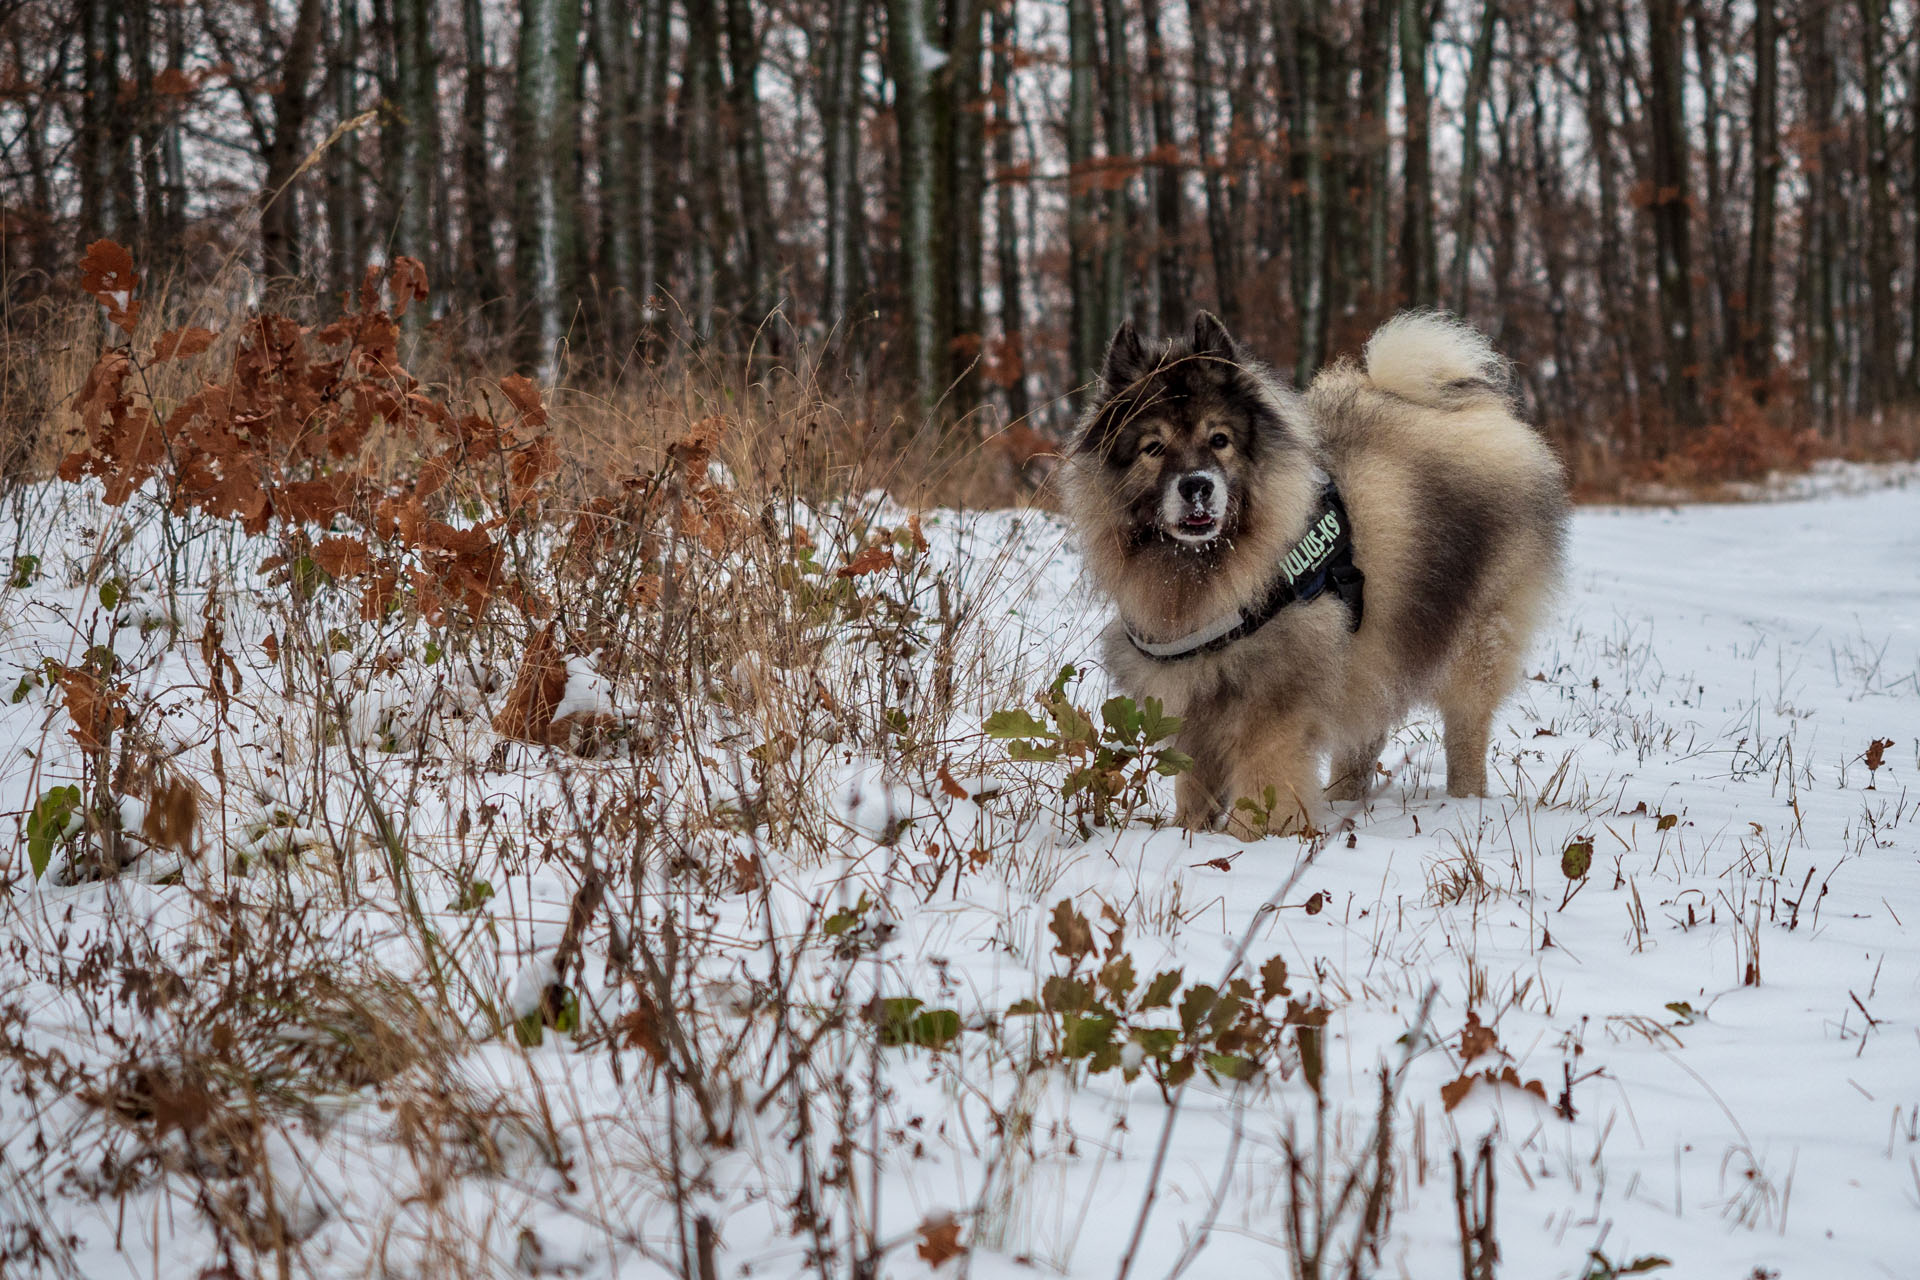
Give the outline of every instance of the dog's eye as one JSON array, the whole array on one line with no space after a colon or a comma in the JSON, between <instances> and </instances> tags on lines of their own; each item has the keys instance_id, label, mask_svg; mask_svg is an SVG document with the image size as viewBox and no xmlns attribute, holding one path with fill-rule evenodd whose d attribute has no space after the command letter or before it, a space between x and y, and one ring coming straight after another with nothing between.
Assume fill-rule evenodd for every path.
<instances>
[{"instance_id":1,"label":"dog's eye","mask_svg":"<svg viewBox=\"0 0 1920 1280\"><path fill-rule=\"evenodd\" d=\"M1215 432L1210 439L1210 446L1217 451L1226 449L1231 443L1229 436L1223 432Z\"/></svg>"},{"instance_id":2,"label":"dog's eye","mask_svg":"<svg viewBox=\"0 0 1920 1280\"><path fill-rule=\"evenodd\" d=\"M1142 442L1139 448L1140 453L1149 457L1158 457L1164 450L1164 444L1159 439L1150 439Z\"/></svg>"}]
</instances>

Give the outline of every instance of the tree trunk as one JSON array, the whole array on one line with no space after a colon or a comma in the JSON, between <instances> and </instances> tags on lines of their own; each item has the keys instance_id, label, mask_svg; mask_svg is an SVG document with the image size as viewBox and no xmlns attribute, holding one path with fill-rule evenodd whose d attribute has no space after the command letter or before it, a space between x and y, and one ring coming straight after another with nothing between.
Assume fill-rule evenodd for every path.
<instances>
[{"instance_id":1,"label":"tree trunk","mask_svg":"<svg viewBox=\"0 0 1920 1280\"><path fill-rule=\"evenodd\" d=\"M150 262L169 262L177 255L177 244L162 239L167 224L162 179L162 127L154 86L154 56L153 9L145 4L132 4L126 10L128 56L134 73L133 122L139 146L139 171L141 194L139 256Z\"/></svg>"},{"instance_id":2,"label":"tree trunk","mask_svg":"<svg viewBox=\"0 0 1920 1280\"><path fill-rule=\"evenodd\" d=\"M1781 167L1778 120L1778 23L1774 0L1756 0L1755 63L1751 116L1752 148L1752 209L1744 304L1740 311L1740 344L1744 354L1745 376L1754 383L1755 396L1764 399L1772 368L1774 337L1774 244L1778 180Z\"/></svg>"},{"instance_id":3,"label":"tree trunk","mask_svg":"<svg viewBox=\"0 0 1920 1280\"><path fill-rule=\"evenodd\" d=\"M300 0L273 96L273 129L265 158L265 180L261 198L264 206L260 227L263 264L267 277L297 278L302 272L302 235L297 196L292 180L303 157L303 136L310 103L308 84L316 59L323 9L321 0Z\"/></svg>"},{"instance_id":4,"label":"tree trunk","mask_svg":"<svg viewBox=\"0 0 1920 1280\"><path fill-rule=\"evenodd\" d=\"M1688 0L1688 17L1694 33L1696 58L1701 83L1704 198L1709 257L1712 269L1710 301L1704 306L1704 330L1698 337L1707 386L1717 386L1721 380L1721 367L1734 353L1736 339L1727 320L1732 310L1733 278L1733 253L1727 230L1724 191L1726 167L1722 151L1721 92L1718 80L1715 27L1702 0Z\"/></svg>"},{"instance_id":5,"label":"tree trunk","mask_svg":"<svg viewBox=\"0 0 1920 1280\"><path fill-rule=\"evenodd\" d=\"M949 330L942 335L950 351L948 376L953 416L965 416L977 405L980 393L980 359L983 347L984 197L985 95L981 80L984 8L978 0L947 0L948 60L943 71L949 103L946 198L942 205L948 214L943 238L947 259Z\"/></svg>"},{"instance_id":6,"label":"tree trunk","mask_svg":"<svg viewBox=\"0 0 1920 1280\"><path fill-rule=\"evenodd\" d=\"M1837 88L1828 30L1829 18L1827 9L1816 6L1807 13L1802 28L1802 82L1805 86L1808 106L1807 126L1819 140L1816 171L1821 179L1808 184L1803 215L1806 241L1802 258L1805 270L1802 297L1806 318L1808 399L1817 423L1830 433L1839 421L1845 381L1838 376L1842 359L1836 324L1838 278L1836 256L1841 249L1831 195L1837 176L1835 148L1826 140L1832 131Z\"/></svg>"},{"instance_id":7,"label":"tree trunk","mask_svg":"<svg viewBox=\"0 0 1920 1280\"><path fill-rule=\"evenodd\" d=\"M1177 333L1187 324L1191 285L1183 254L1183 192L1184 170L1179 161L1179 145L1174 123L1172 88L1168 78L1159 0L1142 0L1149 118L1152 134L1152 191L1155 213L1155 288L1159 326L1163 333Z\"/></svg>"},{"instance_id":8,"label":"tree trunk","mask_svg":"<svg viewBox=\"0 0 1920 1280\"><path fill-rule=\"evenodd\" d=\"M829 331L842 339L853 307L855 203L861 198L858 183L861 66L865 51L864 29L867 0L834 0L830 11L825 100L822 107L825 158L826 268L823 320Z\"/></svg>"},{"instance_id":9,"label":"tree trunk","mask_svg":"<svg viewBox=\"0 0 1920 1280\"><path fill-rule=\"evenodd\" d=\"M1131 212L1132 173L1136 161L1132 128L1132 80L1126 28L1126 0L1101 0L1105 32L1105 138L1108 168L1105 173L1106 201L1104 233L1103 294L1103 330L1110 330L1131 313L1128 297L1129 274L1127 256L1133 230Z\"/></svg>"},{"instance_id":10,"label":"tree trunk","mask_svg":"<svg viewBox=\"0 0 1920 1280\"><path fill-rule=\"evenodd\" d=\"M1066 145L1068 165L1068 232L1072 318L1072 362L1069 379L1075 406L1084 403L1088 389L1099 370L1105 338L1098 263L1099 247L1093 188L1094 89L1095 31L1092 0L1068 0L1070 77Z\"/></svg>"},{"instance_id":11,"label":"tree trunk","mask_svg":"<svg viewBox=\"0 0 1920 1280\"><path fill-rule=\"evenodd\" d=\"M83 92L76 142L76 157L80 183L80 238L82 245L96 238L124 236L127 229L120 225L116 187L121 175L121 158L115 154L115 100L119 79L118 4L113 0L80 0Z\"/></svg>"},{"instance_id":12,"label":"tree trunk","mask_svg":"<svg viewBox=\"0 0 1920 1280\"><path fill-rule=\"evenodd\" d=\"M618 371L627 356L637 331L637 271L635 261L635 222L638 209L629 196L634 182L630 144L633 139L633 36L627 0L593 0L592 29L593 56L599 72L599 102L596 118L600 180L600 225L602 286L606 299L606 335L610 367ZM465 0L477 8L478 0Z\"/></svg>"},{"instance_id":13,"label":"tree trunk","mask_svg":"<svg viewBox=\"0 0 1920 1280\"><path fill-rule=\"evenodd\" d=\"M1281 44L1281 65L1291 83L1287 94L1292 241L1290 271L1297 334L1295 382L1304 388L1324 361L1328 334L1327 286L1329 277L1328 210L1329 163L1326 122L1322 119L1324 64L1328 54L1320 25L1323 19L1319 0L1299 0L1279 7L1274 19Z\"/></svg>"},{"instance_id":14,"label":"tree trunk","mask_svg":"<svg viewBox=\"0 0 1920 1280\"><path fill-rule=\"evenodd\" d=\"M635 220L636 289L640 322L651 346L655 328L664 309L661 304L659 227L660 223L659 176L669 44L667 30L670 17L669 0L640 0L640 31L635 102L635 135L633 149L634 184L631 195Z\"/></svg>"},{"instance_id":15,"label":"tree trunk","mask_svg":"<svg viewBox=\"0 0 1920 1280\"><path fill-rule=\"evenodd\" d=\"M1693 265L1690 240L1689 163L1685 116L1685 91L1681 17L1676 0L1649 0L1649 126L1651 138L1652 216L1656 256L1656 277L1666 362L1663 382L1671 425L1686 433L1700 427L1705 420L1691 283Z\"/></svg>"},{"instance_id":16,"label":"tree trunk","mask_svg":"<svg viewBox=\"0 0 1920 1280\"><path fill-rule=\"evenodd\" d=\"M1462 111L1462 145L1455 222L1455 241L1450 274L1449 309L1464 317L1468 311L1472 248L1475 237L1480 153L1479 120L1490 77L1494 38L1500 15L1499 0L1483 0L1479 25L1472 51Z\"/></svg>"},{"instance_id":17,"label":"tree trunk","mask_svg":"<svg viewBox=\"0 0 1920 1280\"><path fill-rule=\"evenodd\" d=\"M495 215L487 138L488 67L482 0L461 0L465 60L462 110L461 169L464 203L464 283L469 302L486 318L503 293L494 235ZM598 10L607 0L596 0Z\"/></svg>"},{"instance_id":18,"label":"tree trunk","mask_svg":"<svg viewBox=\"0 0 1920 1280\"><path fill-rule=\"evenodd\" d=\"M777 288L778 248L771 210L764 131L762 126L758 82L761 48L750 0L726 0L730 125L742 211L746 259L744 277L748 293L745 319L759 334L757 342L779 350L778 330L763 327L763 322L780 305Z\"/></svg>"},{"instance_id":19,"label":"tree trunk","mask_svg":"<svg viewBox=\"0 0 1920 1280\"><path fill-rule=\"evenodd\" d=\"M394 65L399 122L398 169L401 197L395 240L395 252L419 258L432 272L436 264L432 251L432 232L435 210L438 145L437 55L433 41L431 0L394 0ZM424 325L427 309L417 306L408 310L407 321L414 326Z\"/></svg>"},{"instance_id":20,"label":"tree trunk","mask_svg":"<svg viewBox=\"0 0 1920 1280\"><path fill-rule=\"evenodd\" d=\"M355 288L362 267L360 243L361 197L358 140L351 134L337 141L326 157L330 292L343 299ZM357 63L360 51L359 0L340 0L329 57L330 92L336 122L348 121L358 113Z\"/></svg>"},{"instance_id":21,"label":"tree trunk","mask_svg":"<svg viewBox=\"0 0 1920 1280\"><path fill-rule=\"evenodd\" d=\"M1640 287L1630 269L1620 234L1619 169L1613 141L1614 102L1610 87L1603 20L1594 0L1573 0L1579 56L1586 71L1585 120L1595 163L1599 226L1598 271L1602 308L1607 318L1606 329L1615 351L1635 438L1629 442L1634 448L1640 447L1639 430L1642 423L1640 388L1646 369L1639 307Z\"/></svg>"},{"instance_id":22,"label":"tree trunk","mask_svg":"<svg viewBox=\"0 0 1920 1280\"><path fill-rule=\"evenodd\" d=\"M1015 158L1015 123L1012 98L1013 52L1017 35L1015 3L1005 3L994 9L992 36L992 84L996 93L993 137L996 241L1005 385L1009 420L1023 420L1030 412L1025 366L1023 283L1019 251L1020 234L1015 218L1014 184Z\"/></svg>"},{"instance_id":23,"label":"tree trunk","mask_svg":"<svg viewBox=\"0 0 1920 1280\"><path fill-rule=\"evenodd\" d=\"M1390 149L1386 130L1390 111L1395 20L1400 0L1372 0L1367 11L1369 42L1361 65L1360 92L1362 99L1361 125L1365 159L1366 185L1367 276L1371 307L1382 311L1386 303L1390 236Z\"/></svg>"},{"instance_id":24,"label":"tree trunk","mask_svg":"<svg viewBox=\"0 0 1920 1280\"><path fill-rule=\"evenodd\" d=\"M1238 328L1240 317L1238 302L1239 268L1224 176L1225 157L1218 150L1217 125L1210 18L1205 0L1187 0L1195 101L1196 151L1204 176L1207 222L1215 280L1216 301L1222 318L1229 328Z\"/></svg>"},{"instance_id":25,"label":"tree trunk","mask_svg":"<svg viewBox=\"0 0 1920 1280\"><path fill-rule=\"evenodd\" d=\"M900 168L901 231L900 260L905 292L908 345L907 367L913 391L924 412L930 412L939 395L939 306L934 220L934 149L928 61L929 46L924 0L888 0L888 32Z\"/></svg>"},{"instance_id":26,"label":"tree trunk","mask_svg":"<svg viewBox=\"0 0 1920 1280\"><path fill-rule=\"evenodd\" d=\"M720 130L717 17L711 0L687 0L687 38L681 88L682 191L688 214L687 311L694 338L703 342L713 337L715 305L720 292L717 279L730 237L726 233L723 191L718 163Z\"/></svg>"},{"instance_id":27,"label":"tree trunk","mask_svg":"<svg viewBox=\"0 0 1920 1280\"><path fill-rule=\"evenodd\" d=\"M1862 86L1865 98L1864 125L1866 150L1864 172L1867 194L1865 270L1869 304L1869 345L1866 362L1865 397L1869 408L1884 408L1900 397L1898 355L1900 335L1894 300L1895 272L1891 207L1892 177L1886 115L1885 84L1885 0L1862 0Z\"/></svg>"},{"instance_id":28,"label":"tree trunk","mask_svg":"<svg viewBox=\"0 0 1920 1280\"><path fill-rule=\"evenodd\" d=\"M1404 174L1404 208L1401 239L1401 291L1406 305L1424 308L1437 306L1438 290L1430 141L1430 104L1426 67L1432 17L1423 0L1401 0L1400 25L1401 70L1406 119Z\"/></svg>"},{"instance_id":29,"label":"tree trunk","mask_svg":"<svg viewBox=\"0 0 1920 1280\"><path fill-rule=\"evenodd\" d=\"M570 200L579 13L579 0L519 0L520 27L518 39L516 104L516 289L533 307L534 325L519 329L521 363L550 383L557 377L575 294L571 275L575 257L577 211Z\"/></svg>"}]
</instances>

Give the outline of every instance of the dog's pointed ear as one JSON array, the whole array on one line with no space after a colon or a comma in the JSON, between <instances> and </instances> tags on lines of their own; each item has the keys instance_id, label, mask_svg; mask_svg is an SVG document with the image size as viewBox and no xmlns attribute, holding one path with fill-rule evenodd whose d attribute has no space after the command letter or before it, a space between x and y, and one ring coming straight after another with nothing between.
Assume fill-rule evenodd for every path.
<instances>
[{"instance_id":1,"label":"dog's pointed ear","mask_svg":"<svg viewBox=\"0 0 1920 1280\"><path fill-rule=\"evenodd\" d=\"M1192 351L1197 355L1217 358L1237 363L1241 355L1235 341L1222 323L1213 313L1204 310L1197 313L1193 322L1191 340Z\"/></svg>"},{"instance_id":2,"label":"dog's pointed ear","mask_svg":"<svg viewBox=\"0 0 1920 1280\"><path fill-rule=\"evenodd\" d=\"M1117 392L1133 383L1148 370L1149 363L1144 344L1130 321L1122 321L1110 342L1104 359L1103 376L1109 392Z\"/></svg>"}]
</instances>

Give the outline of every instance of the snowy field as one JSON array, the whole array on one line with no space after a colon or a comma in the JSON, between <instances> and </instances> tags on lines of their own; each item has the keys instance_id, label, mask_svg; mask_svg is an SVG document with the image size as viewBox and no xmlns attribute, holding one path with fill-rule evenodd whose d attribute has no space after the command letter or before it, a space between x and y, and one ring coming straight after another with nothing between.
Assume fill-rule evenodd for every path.
<instances>
[{"instance_id":1,"label":"snowy field","mask_svg":"<svg viewBox=\"0 0 1920 1280\"><path fill-rule=\"evenodd\" d=\"M973 618L957 656L872 630L726 677L751 692L817 685L809 711L771 732L740 696L689 709L648 702L648 674L610 675L575 657L565 707L661 734L642 766L631 737L594 760L503 740L489 729L516 654L441 655L424 629L393 634L278 597L252 576L262 551L214 530L169 547L155 525L49 489L19 498L0 558L17 576L0 594L0 805L20 832L0 853L0 1274L28 1276L844 1275L1017 1277L1347 1275L1353 1241L1373 1236L1351 1274L1456 1279L1489 1182L1501 1276L1915 1277L1920 1267L1920 481L1834 469L1787 501L1579 512L1568 589L1496 731L1492 799L1447 799L1436 725L1416 720L1395 737L1375 796L1320 840L1237 841L1165 829L1172 787L1159 779L1129 825L1080 831L1064 816L1058 765L1017 763L979 725L1091 654L1101 615L1052 516L930 513L907 600L931 617L939 581ZM64 811L31 861L44 796L80 778L82 752L46 658L112 671L158 771L192 779L202 798L191 841L126 839L118 876L87 875ZM1241 979L1275 998L1258 1047L1220 1041L1184 1083L1155 1081L1192 989ZM851 697L919 697L939 676L965 685L936 741L889 745L833 726ZM1127 1009L1122 1033L1063 1012L1062 978L1097 984ZM223 581L225 616L154 586L169 555L196 589ZM161 790L110 779L128 833L140 830ZM308 667L288 654L300 626L322 639ZM1176 998L1151 1008L1151 978L1177 969ZM915 669L886 693L883 650ZM1097 670L1070 696L1100 707Z\"/></svg>"}]
</instances>

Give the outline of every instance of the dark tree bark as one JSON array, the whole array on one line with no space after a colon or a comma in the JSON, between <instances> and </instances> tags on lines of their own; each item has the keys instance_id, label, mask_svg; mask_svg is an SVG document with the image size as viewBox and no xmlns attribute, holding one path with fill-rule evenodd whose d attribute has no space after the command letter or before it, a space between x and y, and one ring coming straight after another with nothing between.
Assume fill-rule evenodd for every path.
<instances>
[{"instance_id":1,"label":"dark tree bark","mask_svg":"<svg viewBox=\"0 0 1920 1280\"><path fill-rule=\"evenodd\" d=\"M1133 234L1131 202L1132 176L1135 159L1132 126L1132 84L1125 0L1101 0L1105 31L1105 90L1103 100L1107 165L1104 221L1103 312L1102 329L1109 331L1130 315L1128 253Z\"/></svg>"},{"instance_id":2,"label":"dark tree bark","mask_svg":"<svg viewBox=\"0 0 1920 1280\"><path fill-rule=\"evenodd\" d=\"M599 103L596 117L600 184L600 244L602 284L606 297L606 335L613 368L619 369L637 332L638 316L635 252L637 205L629 196L634 184L632 145L634 138L634 47L631 13L626 0L593 0L592 52L599 75ZM464 0L477 9L478 0Z\"/></svg>"},{"instance_id":3,"label":"dark tree bark","mask_svg":"<svg viewBox=\"0 0 1920 1280\"><path fill-rule=\"evenodd\" d=\"M1500 0L1484 0L1469 65L1468 79L1462 109L1462 146L1454 228L1455 240L1450 275L1449 308L1463 317L1468 311L1472 248L1475 240L1480 152L1479 121L1490 78L1494 39L1500 16Z\"/></svg>"},{"instance_id":4,"label":"dark tree bark","mask_svg":"<svg viewBox=\"0 0 1920 1280\"><path fill-rule=\"evenodd\" d=\"M1075 405L1080 405L1098 372L1106 338L1100 280L1098 230L1094 196L1095 68L1095 23L1092 0L1068 0L1070 70L1066 147L1068 166L1068 231L1072 325L1070 384Z\"/></svg>"},{"instance_id":5,"label":"dark tree bark","mask_svg":"<svg viewBox=\"0 0 1920 1280\"><path fill-rule=\"evenodd\" d=\"M1869 306L1868 346L1863 391L1869 408L1885 407L1900 397L1898 354L1900 336L1894 298L1895 280L1891 198L1893 184L1885 90L1885 0L1862 0L1862 88L1864 96L1865 152L1863 174L1867 190L1867 211L1865 269Z\"/></svg>"},{"instance_id":6,"label":"dark tree bark","mask_svg":"<svg viewBox=\"0 0 1920 1280\"><path fill-rule=\"evenodd\" d=\"M1320 0L1298 0L1277 12L1275 19L1281 50L1281 65L1289 82L1287 94L1291 223L1290 279L1295 315L1296 343L1295 382L1304 387L1325 360L1329 320L1327 300L1330 266L1328 219L1330 161L1323 109L1325 64L1331 54L1320 24L1324 21Z\"/></svg>"},{"instance_id":7,"label":"dark tree bark","mask_svg":"<svg viewBox=\"0 0 1920 1280\"><path fill-rule=\"evenodd\" d=\"M293 28L289 34L272 101L273 127L265 158L265 179L261 197L264 206L260 226L263 266L268 277L298 278L302 271L300 206L293 183L297 167L304 157L303 140L311 100L309 81L316 61L323 8L320 0L300 0Z\"/></svg>"},{"instance_id":8,"label":"dark tree bark","mask_svg":"<svg viewBox=\"0 0 1920 1280\"><path fill-rule=\"evenodd\" d=\"M859 198L858 171L861 65L865 51L865 21L867 0L834 0L830 10L826 86L823 102L826 255L823 321L837 335L850 316L854 293L856 203Z\"/></svg>"},{"instance_id":9,"label":"dark tree bark","mask_svg":"<svg viewBox=\"0 0 1920 1280\"><path fill-rule=\"evenodd\" d=\"M1740 311L1740 337L1746 376L1755 383L1755 394L1763 399L1772 369L1775 326L1774 255L1777 187L1782 161L1779 146L1778 105L1778 21L1774 0L1756 0L1755 66L1751 113L1752 151L1752 201L1744 304Z\"/></svg>"},{"instance_id":10,"label":"dark tree bark","mask_svg":"<svg viewBox=\"0 0 1920 1280\"><path fill-rule=\"evenodd\" d=\"M1430 104L1426 65L1432 17L1423 0L1401 0L1399 27L1403 92L1406 115L1403 221L1401 235L1401 290L1405 304L1415 307L1437 306L1438 292L1430 134Z\"/></svg>"},{"instance_id":11,"label":"dark tree bark","mask_svg":"<svg viewBox=\"0 0 1920 1280\"><path fill-rule=\"evenodd\" d=\"M351 134L337 140L326 156L326 190L329 245L328 289L337 298L343 298L356 286L361 268L361 228L362 206L360 166L357 157L358 139ZM345 122L358 114L357 62L361 49L358 0L340 0L329 53L329 91L336 122Z\"/></svg>"},{"instance_id":12,"label":"dark tree bark","mask_svg":"<svg viewBox=\"0 0 1920 1280\"><path fill-rule=\"evenodd\" d=\"M1663 382L1667 409L1674 426L1688 432L1705 423L1693 298L1689 192L1691 188L1685 114L1685 91L1681 17L1676 0L1649 0L1649 125L1653 195L1650 209L1655 239L1656 271L1666 366Z\"/></svg>"},{"instance_id":13,"label":"dark tree bark","mask_svg":"<svg viewBox=\"0 0 1920 1280\"><path fill-rule=\"evenodd\" d=\"M1400 0L1369 0L1367 15L1368 44L1361 64L1360 83L1361 106L1360 138L1364 151L1367 251L1367 277L1371 305L1377 310L1384 307L1387 291L1390 233L1390 150L1386 128L1390 109L1395 22Z\"/></svg>"},{"instance_id":14,"label":"dark tree bark","mask_svg":"<svg viewBox=\"0 0 1920 1280\"><path fill-rule=\"evenodd\" d=\"M659 175L663 154L664 116L669 48L667 29L670 17L669 0L640 0L640 28L635 93L634 185L630 196L634 207L636 276L634 285L640 309L640 320L651 346L658 320L662 316Z\"/></svg>"},{"instance_id":15,"label":"dark tree bark","mask_svg":"<svg viewBox=\"0 0 1920 1280\"><path fill-rule=\"evenodd\" d=\"M124 236L127 230L121 223L116 187L123 157L115 155L115 104L120 68L118 6L114 0L80 0L82 77L82 97L76 141L77 165L80 181L80 239L83 244L99 237Z\"/></svg>"},{"instance_id":16,"label":"dark tree bark","mask_svg":"<svg viewBox=\"0 0 1920 1280\"><path fill-rule=\"evenodd\" d=\"M465 221L463 236L463 281L469 302L484 313L503 297L499 260L494 240L495 207L487 137L488 71L482 0L461 0L462 28L465 61L462 105L461 174ZM611 0L596 0L596 10Z\"/></svg>"},{"instance_id":17,"label":"dark tree bark","mask_svg":"<svg viewBox=\"0 0 1920 1280\"><path fill-rule=\"evenodd\" d=\"M522 325L518 335L521 363L551 382L558 374L568 323L575 306L574 279L577 211L571 200L580 8L577 0L520 0L515 117L515 165L516 289L532 311L533 325Z\"/></svg>"},{"instance_id":18,"label":"dark tree bark","mask_svg":"<svg viewBox=\"0 0 1920 1280\"><path fill-rule=\"evenodd\" d=\"M1017 7L1009 0L994 9L992 35L992 77L995 113L993 136L996 243L996 253L1000 298L1000 314L1007 374L1004 378L1009 418L1016 422L1031 412L1026 378L1024 297L1019 228L1016 221L1014 192L1016 156L1012 84L1014 47L1017 37Z\"/></svg>"},{"instance_id":19,"label":"dark tree bark","mask_svg":"<svg viewBox=\"0 0 1920 1280\"><path fill-rule=\"evenodd\" d=\"M1701 129L1703 139L1702 172L1707 243L1710 265L1710 299L1702 310L1703 329L1698 344L1707 385L1718 386L1722 367L1732 356L1736 339L1728 321L1733 293L1733 251L1727 224L1725 189L1726 164L1723 156L1721 91L1718 81L1717 28L1704 0L1688 0L1688 21L1693 31L1703 110Z\"/></svg>"},{"instance_id":20,"label":"dark tree bark","mask_svg":"<svg viewBox=\"0 0 1920 1280\"><path fill-rule=\"evenodd\" d=\"M745 320L760 333L757 342L779 349L779 335L776 329L762 329L764 320L779 306L777 282L779 250L771 210L764 130L762 124L758 85L761 45L750 0L726 0L727 27L729 127L740 196L745 255L743 276L748 293Z\"/></svg>"},{"instance_id":21,"label":"dark tree bark","mask_svg":"<svg viewBox=\"0 0 1920 1280\"><path fill-rule=\"evenodd\" d=\"M1829 139L1833 131L1837 89L1828 10L1816 5L1803 16L1800 35L1801 73L1808 104L1807 126L1817 139L1817 171L1823 178L1808 185L1802 217L1805 228L1804 271L1801 293L1805 319L1808 399L1816 421L1829 432L1837 426L1843 411L1842 399L1846 383L1837 318L1840 282L1836 259L1843 247L1833 193L1839 171L1837 148Z\"/></svg>"},{"instance_id":22,"label":"dark tree bark","mask_svg":"<svg viewBox=\"0 0 1920 1280\"><path fill-rule=\"evenodd\" d=\"M434 267L433 240L439 144L438 131L437 55L433 41L431 0L393 0L393 63L399 121L397 142L399 209L395 238L395 251L421 259L432 273ZM407 321L415 325L425 324L426 308L416 307L408 310ZM572 55L567 55L570 70Z\"/></svg>"},{"instance_id":23,"label":"dark tree bark","mask_svg":"<svg viewBox=\"0 0 1920 1280\"><path fill-rule=\"evenodd\" d=\"M1154 243L1158 323L1163 333L1179 333L1189 318L1191 284L1183 253L1184 200L1183 195L1184 168L1179 161L1179 147L1161 23L1160 0L1142 0L1145 47L1146 89L1152 138L1152 184L1156 229Z\"/></svg>"},{"instance_id":24,"label":"dark tree bark","mask_svg":"<svg viewBox=\"0 0 1920 1280\"><path fill-rule=\"evenodd\" d=\"M686 0L687 36L680 96L683 200L686 208L687 270L688 274L686 307L694 338L703 342L714 336L714 310L722 291L717 280L728 240L725 203L718 173L721 152L720 93L717 13L711 0Z\"/></svg>"},{"instance_id":25,"label":"dark tree bark","mask_svg":"<svg viewBox=\"0 0 1920 1280\"><path fill-rule=\"evenodd\" d=\"M1225 157L1219 146L1210 19L1207 0L1187 0L1194 88L1197 159L1203 170L1206 201L1206 216L1215 280L1216 301L1221 317L1230 328L1240 327L1238 296L1240 270L1225 178Z\"/></svg>"},{"instance_id":26,"label":"dark tree bark","mask_svg":"<svg viewBox=\"0 0 1920 1280\"><path fill-rule=\"evenodd\" d=\"M924 410L931 410L940 393L938 265L934 221L935 162L928 57L930 50L923 0L888 0L889 57L895 92L895 115L899 141L901 224L900 262L905 294L908 353L907 366L915 395Z\"/></svg>"},{"instance_id":27,"label":"dark tree bark","mask_svg":"<svg viewBox=\"0 0 1920 1280\"><path fill-rule=\"evenodd\" d=\"M955 417L963 417L976 407L980 394L984 322L983 309L986 92L981 82L985 9L980 0L947 0L947 62L942 70L947 102L946 194L942 206L947 212L943 241L946 257L946 332L942 335L950 352L948 400Z\"/></svg>"}]
</instances>

